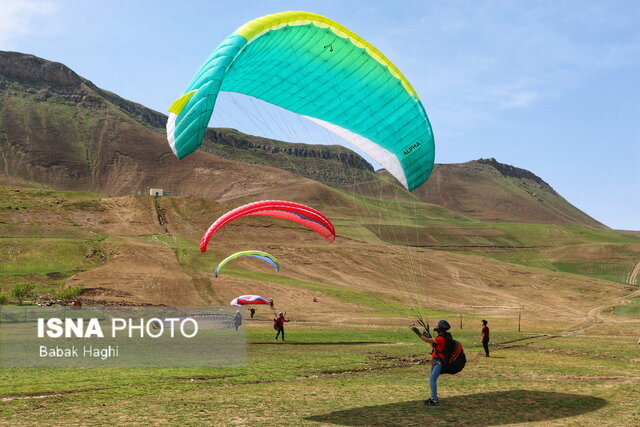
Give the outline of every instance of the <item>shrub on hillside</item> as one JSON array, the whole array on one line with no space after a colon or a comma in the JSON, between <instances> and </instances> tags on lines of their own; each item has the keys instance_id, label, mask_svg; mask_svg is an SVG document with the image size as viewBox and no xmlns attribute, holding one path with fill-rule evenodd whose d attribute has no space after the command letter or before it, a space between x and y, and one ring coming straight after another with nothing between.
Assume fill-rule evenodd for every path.
<instances>
[{"instance_id":1,"label":"shrub on hillside","mask_svg":"<svg viewBox=\"0 0 640 427\"><path fill-rule=\"evenodd\" d=\"M15 284L12 289L11 294L14 298L18 300L19 305L22 305L25 299L30 298L34 296L34 292L35 286L33 283L24 282L20 282Z\"/></svg>"},{"instance_id":2,"label":"shrub on hillside","mask_svg":"<svg viewBox=\"0 0 640 427\"><path fill-rule=\"evenodd\" d=\"M76 300L82 292L82 286L75 286L59 290L55 295L55 299L66 300L64 301L72 300Z\"/></svg>"}]
</instances>

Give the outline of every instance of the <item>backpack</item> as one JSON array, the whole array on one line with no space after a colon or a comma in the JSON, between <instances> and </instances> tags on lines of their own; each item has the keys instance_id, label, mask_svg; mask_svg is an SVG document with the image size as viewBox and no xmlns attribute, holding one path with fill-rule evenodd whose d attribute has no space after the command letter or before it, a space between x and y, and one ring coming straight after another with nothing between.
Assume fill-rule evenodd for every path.
<instances>
[{"instance_id":1,"label":"backpack","mask_svg":"<svg viewBox=\"0 0 640 427\"><path fill-rule=\"evenodd\" d=\"M450 333L446 333L442 335L445 337L446 343L444 352L445 358L445 362L443 365L441 373L448 374L455 374L463 370L466 364L466 356L461 343L453 339Z\"/></svg>"}]
</instances>

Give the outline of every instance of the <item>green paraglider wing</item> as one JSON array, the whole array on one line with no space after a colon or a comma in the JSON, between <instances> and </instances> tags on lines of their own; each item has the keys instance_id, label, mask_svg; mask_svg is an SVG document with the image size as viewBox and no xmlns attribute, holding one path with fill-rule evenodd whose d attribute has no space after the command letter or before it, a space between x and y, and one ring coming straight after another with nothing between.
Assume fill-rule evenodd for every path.
<instances>
[{"instance_id":1,"label":"green paraglider wing","mask_svg":"<svg viewBox=\"0 0 640 427\"><path fill-rule=\"evenodd\" d=\"M265 252L256 250L251 250L247 251L243 251L235 253L229 256L219 263L216 267L214 271L214 276L218 277L220 269L227 263L232 260L237 258L246 256L258 258L270 264L274 267L275 271L278 272L279 268L279 263L275 257Z\"/></svg>"},{"instance_id":2,"label":"green paraglider wing","mask_svg":"<svg viewBox=\"0 0 640 427\"><path fill-rule=\"evenodd\" d=\"M434 138L427 115L414 89L393 63L361 37L328 18L308 12L283 12L262 17L245 24L224 40L212 53L195 75L182 96L171 105L167 129L168 142L178 158L186 157L200 146L220 91L237 92L252 96L302 115L344 138L362 150L383 166L410 191L428 179L434 164Z\"/></svg>"}]
</instances>

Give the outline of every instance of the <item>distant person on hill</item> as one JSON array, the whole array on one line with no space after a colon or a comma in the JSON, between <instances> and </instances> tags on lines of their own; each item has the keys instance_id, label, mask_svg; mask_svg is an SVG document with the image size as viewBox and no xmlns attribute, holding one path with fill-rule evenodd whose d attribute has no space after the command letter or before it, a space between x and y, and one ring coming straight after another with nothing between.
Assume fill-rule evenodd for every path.
<instances>
[{"instance_id":1,"label":"distant person on hill","mask_svg":"<svg viewBox=\"0 0 640 427\"><path fill-rule=\"evenodd\" d=\"M273 310L275 310L274 305L273 299L271 299L269 300L270 308Z\"/></svg>"},{"instance_id":2,"label":"distant person on hill","mask_svg":"<svg viewBox=\"0 0 640 427\"><path fill-rule=\"evenodd\" d=\"M482 320L483 328L482 326L481 334L481 338L483 347L485 352L485 356L489 358L489 345L490 333L489 329L487 325L488 322L486 320Z\"/></svg>"},{"instance_id":3,"label":"distant person on hill","mask_svg":"<svg viewBox=\"0 0 640 427\"><path fill-rule=\"evenodd\" d=\"M276 318L274 315L274 329L278 330L277 331L277 334L275 338L277 340L280 335L281 333L282 335L282 341L285 341L284 328L284 323L290 321L285 317L286 313L287 312L284 313L280 312Z\"/></svg>"},{"instance_id":4,"label":"distant person on hill","mask_svg":"<svg viewBox=\"0 0 640 427\"><path fill-rule=\"evenodd\" d=\"M256 309L252 307L250 309L250 318L253 319L256 311Z\"/></svg>"},{"instance_id":5,"label":"distant person on hill","mask_svg":"<svg viewBox=\"0 0 640 427\"><path fill-rule=\"evenodd\" d=\"M234 325L237 332L242 323L242 316L239 310L237 310L235 315L234 318Z\"/></svg>"},{"instance_id":6,"label":"distant person on hill","mask_svg":"<svg viewBox=\"0 0 640 427\"><path fill-rule=\"evenodd\" d=\"M424 404L428 406L438 406L440 405L437 393L437 382L442 370L444 362L446 358L444 354L447 340L447 334L449 341L453 339L448 331L450 328L450 324L445 320L440 320L438 323L438 327L433 329L439 334L434 338L423 335L416 327L412 327L412 330L424 341L431 344L433 348L432 353L432 363L429 380L431 393L431 398L424 401Z\"/></svg>"}]
</instances>

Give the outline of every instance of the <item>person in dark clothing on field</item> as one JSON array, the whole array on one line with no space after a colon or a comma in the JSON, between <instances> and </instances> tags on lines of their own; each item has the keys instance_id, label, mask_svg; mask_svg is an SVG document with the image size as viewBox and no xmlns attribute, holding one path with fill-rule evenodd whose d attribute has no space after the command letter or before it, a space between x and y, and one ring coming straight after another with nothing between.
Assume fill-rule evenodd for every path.
<instances>
[{"instance_id":1,"label":"person in dark clothing on field","mask_svg":"<svg viewBox=\"0 0 640 427\"><path fill-rule=\"evenodd\" d=\"M446 358L444 353L445 351L446 343L445 334L449 334L449 338L451 338L449 331L451 325L445 320L440 320L438 323L438 327L433 329L439 334L434 338L423 335L416 327L412 327L412 330L424 341L431 344L433 348L432 355L432 363L429 380L431 393L431 398L424 401L424 404L428 406L440 406L437 390L437 381L442 371L443 365Z\"/></svg>"},{"instance_id":2,"label":"person in dark clothing on field","mask_svg":"<svg viewBox=\"0 0 640 427\"><path fill-rule=\"evenodd\" d=\"M285 318L286 312L284 313L280 312L277 317L274 317L274 327L277 331L277 334L275 338L277 340L280 335L281 333L282 335L282 341L285 341L284 328L284 324L285 322L289 322L289 320Z\"/></svg>"},{"instance_id":3,"label":"person in dark clothing on field","mask_svg":"<svg viewBox=\"0 0 640 427\"><path fill-rule=\"evenodd\" d=\"M274 305L273 299L271 299L269 300L270 308L273 310L275 310Z\"/></svg>"},{"instance_id":4,"label":"person in dark clothing on field","mask_svg":"<svg viewBox=\"0 0 640 427\"><path fill-rule=\"evenodd\" d=\"M481 334L481 338L483 347L485 352L485 356L489 358L489 345L490 333L489 329L487 325L488 322L486 320L482 320L483 328L482 326Z\"/></svg>"},{"instance_id":5,"label":"person in dark clothing on field","mask_svg":"<svg viewBox=\"0 0 640 427\"><path fill-rule=\"evenodd\" d=\"M234 325L237 332L242 323L242 316L239 310L237 310L235 315L234 318Z\"/></svg>"},{"instance_id":6,"label":"person in dark clothing on field","mask_svg":"<svg viewBox=\"0 0 640 427\"><path fill-rule=\"evenodd\" d=\"M252 307L250 309L250 318L253 319L256 311L256 309Z\"/></svg>"}]
</instances>

